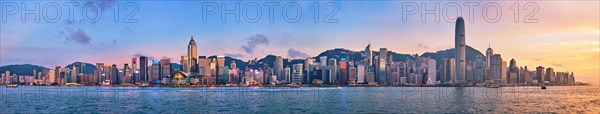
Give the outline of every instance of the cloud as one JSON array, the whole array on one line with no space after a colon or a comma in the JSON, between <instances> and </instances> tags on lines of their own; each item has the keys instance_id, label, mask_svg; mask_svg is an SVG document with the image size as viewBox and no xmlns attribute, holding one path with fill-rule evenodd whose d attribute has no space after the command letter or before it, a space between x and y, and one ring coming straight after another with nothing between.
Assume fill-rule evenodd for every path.
<instances>
[{"instance_id":1,"label":"cloud","mask_svg":"<svg viewBox=\"0 0 600 114\"><path fill-rule=\"evenodd\" d=\"M152 61L156 61L157 59L155 57L151 56L146 56L145 54L141 54L137 53L139 54L133 54L132 57L138 58L142 56L144 56L148 57L148 60Z\"/></svg>"},{"instance_id":2,"label":"cloud","mask_svg":"<svg viewBox=\"0 0 600 114\"><path fill-rule=\"evenodd\" d=\"M241 47L244 51L245 52L249 54L253 54L256 47L259 45L263 44L267 45L269 44L269 40L265 35L261 34L257 34L255 35L244 39L241 41L245 41L247 43L246 45L242 45L242 47Z\"/></svg>"},{"instance_id":3,"label":"cloud","mask_svg":"<svg viewBox=\"0 0 600 114\"><path fill-rule=\"evenodd\" d=\"M553 66L559 67L563 67L563 65L558 63L552 63Z\"/></svg>"},{"instance_id":4,"label":"cloud","mask_svg":"<svg viewBox=\"0 0 600 114\"><path fill-rule=\"evenodd\" d=\"M104 12L108 9L112 7L117 7L115 6L114 6L117 1L118 0L89 0L86 2L87 1L82 1L85 2L87 3L81 3L81 5L84 5L89 3L93 3L93 5L99 7L102 12ZM80 2L81 2L81 0L74 0ZM91 11L95 11L97 10L93 10Z\"/></svg>"},{"instance_id":5,"label":"cloud","mask_svg":"<svg viewBox=\"0 0 600 114\"><path fill-rule=\"evenodd\" d=\"M418 46L419 48L428 49L429 49L429 47L421 43L419 43Z\"/></svg>"},{"instance_id":6,"label":"cloud","mask_svg":"<svg viewBox=\"0 0 600 114\"><path fill-rule=\"evenodd\" d=\"M234 58L239 59L244 57L243 54L237 53L239 54L229 54L227 53L223 55Z\"/></svg>"},{"instance_id":7,"label":"cloud","mask_svg":"<svg viewBox=\"0 0 600 114\"><path fill-rule=\"evenodd\" d=\"M86 44L86 45L90 43L91 39L83 29L80 28L75 31L71 31L69 34L71 35L66 36L66 40L70 41L74 41L74 42L82 44Z\"/></svg>"},{"instance_id":8,"label":"cloud","mask_svg":"<svg viewBox=\"0 0 600 114\"><path fill-rule=\"evenodd\" d=\"M288 56L289 58L298 59L302 59L310 57L311 56L307 54L300 51L296 50L292 48L291 47L288 51Z\"/></svg>"},{"instance_id":9,"label":"cloud","mask_svg":"<svg viewBox=\"0 0 600 114\"><path fill-rule=\"evenodd\" d=\"M173 59L171 58L166 56L162 56L161 59Z\"/></svg>"}]
</instances>

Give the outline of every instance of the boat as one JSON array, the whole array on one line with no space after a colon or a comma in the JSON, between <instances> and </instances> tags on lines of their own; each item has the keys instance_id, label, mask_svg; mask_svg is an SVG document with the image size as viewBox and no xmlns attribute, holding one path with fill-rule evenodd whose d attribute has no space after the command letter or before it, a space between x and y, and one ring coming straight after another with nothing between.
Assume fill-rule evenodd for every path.
<instances>
[{"instance_id":1,"label":"boat","mask_svg":"<svg viewBox=\"0 0 600 114\"><path fill-rule=\"evenodd\" d=\"M339 86L336 86L337 89L341 89L343 87Z\"/></svg>"},{"instance_id":2,"label":"boat","mask_svg":"<svg viewBox=\"0 0 600 114\"><path fill-rule=\"evenodd\" d=\"M17 88L19 86L15 84L10 84L5 86L8 88Z\"/></svg>"},{"instance_id":3,"label":"boat","mask_svg":"<svg viewBox=\"0 0 600 114\"><path fill-rule=\"evenodd\" d=\"M500 88L500 85L498 84L487 84L483 87L488 88Z\"/></svg>"},{"instance_id":4,"label":"boat","mask_svg":"<svg viewBox=\"0 0 600 114\"><path fill-rule=\"evenodd\" d=\"M290 83L289 88L299 88L302 87L298 84L291 84Z\"/></svg>"},{"instance_id":5,"label":"boat","mask_svg":"<svg viewBox=\"0 0 600 114\"><path fill-rule=\"evenodd\" d=\"M150 85L147 83L141 83L143 84L139 84L138 87L148 87Z\"/></svg>"},{"instance_id":6,"label":"boat","mask_svg":"<svg viewBox=\"0 0 600 114\"><path fill-rule=\"evenodd\" d=\"M102 81L101 85L104 86L111 86L110 80L106 80Z\"/></svg>"},{"instance_id":7,"label":"boat","mask_svg":"<svg viewBox=\"0 0 600 114\"><path fill-rule=\"evenodd\" d=\"M545 90L546 88L546 86L541 86L541 89Z\"/></svg>"}]
</instances>

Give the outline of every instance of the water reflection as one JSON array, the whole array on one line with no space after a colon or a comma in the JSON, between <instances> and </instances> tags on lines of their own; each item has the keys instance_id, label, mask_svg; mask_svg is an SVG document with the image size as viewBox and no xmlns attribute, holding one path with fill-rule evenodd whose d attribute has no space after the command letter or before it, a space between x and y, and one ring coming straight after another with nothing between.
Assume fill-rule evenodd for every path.
<instances>
[{"instance_id":1,"label":"water reflection","mask_svg":"<svg viewBox=\"0 0 600 114\"><path fill-rule=\"evenodd\" d=\"M142 113L180 113L187 112L210 113L341 113L365 113L369 112L384 113L442 113L446 112L465 113L486 113L491 112L496 113L565 112L598 112L600 108L600 91L596 88L581 89L583 87L553 87L546 90L542 90L532 87L481 88L473 87L346 87L342 88L328 87L306 87L298 88L276 87L225 87L203 88L137 87L83 87L23 86L16 88L10 88L0 87L0 113L75 113L79 112Z\"/></svg>"}]
</instances>

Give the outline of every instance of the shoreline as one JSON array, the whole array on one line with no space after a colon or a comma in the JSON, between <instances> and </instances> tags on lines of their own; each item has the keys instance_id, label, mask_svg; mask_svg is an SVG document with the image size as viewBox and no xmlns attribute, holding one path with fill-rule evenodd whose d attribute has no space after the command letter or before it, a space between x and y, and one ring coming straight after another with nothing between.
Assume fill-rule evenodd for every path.
<instances>
[{"instance_id":1,"label":"shoreline","mask_svg":"<svg viewBox=\"0 0 600 114\"><path fill-rule=\"evenodd\" d=\"M460 86L440 85L303 85L299 86L281 85L263 85L257 86L235 85L186 85L182 86L166 85L150 85L146 86L132 85L31 85L17 84L17 86L36 87L161 87L184 88L200 88L223 87L287 87L291 88L308 87L480 87L485 88L485 86ZM541 85L503 85L499 87L541 87ZM545 85L546 87L569 86L592 86L589 84L576 84L572 85ZM11 84L3 84L5 85L0 85L5 87Z\"/></svg>"}]
</instances>

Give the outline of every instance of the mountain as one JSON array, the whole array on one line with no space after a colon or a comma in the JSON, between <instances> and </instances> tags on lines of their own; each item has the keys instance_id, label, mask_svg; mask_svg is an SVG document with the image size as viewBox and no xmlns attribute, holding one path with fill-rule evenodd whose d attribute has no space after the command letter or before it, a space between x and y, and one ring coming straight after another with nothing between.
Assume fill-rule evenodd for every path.
<instances>
[{"instance_id":1,"label":"mountain","mask_svg":"<svg viewBox=\"0 0 600 114\"><path fill-rule=\"evenodd\" d=\"M68 68L73 69L73 65L76 64L85 64L85 66L83 72L85 74L94 74L94 70L96 69L96 66L93 64L81 62L76 62L69 64L63 68Z\"/></svg>"},{"instance_id":2,"label":"mountain","mask_svg":"<svg viewBox=\"0 0 600 114\"><path fill-rule=\"evenodd\" d=\"M437 66L440 66L441 60L444 58L454 58L456 50L453 48L450 49L442 50L435 52L427 52L421 55L421 57L429 57L436 60ZM478 54L479 55L483 57L485 57L481 52L467 45L465 50L466 52L466 59L467 63L475 60Z\"/></svg>"},{"instance_id":3,"label":"mountain","mask_svg":"<svg viewBox=\"0 0 600 114\"><path fill-rule=\"evenodd\" d=\"M315 57L314 58L317 62L321 62L320 57L326 56L328 59L333 58L337 59L335 60L340 62L341 58L346 58L346 60L353 61L358 61L363 59L362 55L360 54L363 52L358 52L345 49L341 48L335 48L337 49L327 50L326 51L321 53Z\"/></svg>"},{"instance_id":4,"label":"mountain","mask_svg":"<svg viewBox=\"0 0 600 114\"><path fill-rule=\"evenodd\" d=\"M46 68L42 66L33 65L29 64L21 64L19 65L9 65L0 67L0 73L5 73L6 71L10 71L10 75L16 74L22 76L33 76L33 71L35 68L36 72L42 72L44 73L50 70L49 68Z\"/></svg>"},{"instance_id":5,"label":"mountain","mask_svg":"<svg viewBox=\"0 0 600 114\"><path fill-rule=\"evenodd\" d=\"M315 62L320 62L319 58L325 56L329 58L334 58L339 61L344 58L349 61L353 61L357 62L363 60L363 50L359 51L355 51L349 50L342 48L337 48L324 51L313 58L317 61ZM273 67L277 57L276 55L268 55L263 58L255 60L257 62L253 64L249 63L252 61L245 61L238 59L230 57L225 56L225 66L231 67L230 64L232 61L236 61L236 67L244 71L246 67L256 69L263 69L263 64L267 64L269 67ZM0 73L3 73L8 70L18 75L32 75L33 69L35 69L39 71L44 70L44 72L50 69L39 66L33 65L26 64L22 65L11 65L0 67ZM424 53L419 57L429 57L436 60L437 65L439 66L443 58L454 58L455 49L453 48L451 49L442 50L435 52L428 52ZM388 57L392 57L393 61L404 61L408 58L413 60L414 56L409 54L404 54L391 51L388 51ZM467 45L466 48L466 58L467 62L471 62L475 59L477 55L484 56L481 52ZM96 69L95 65L89 63L79 62L75 62L68 65L64 68L72 68L73 64L85 64L84 74L93 74L94 69ZM292 67L293 64L302 63L306 61L303 59L284 59L284 67ZM172 63L175 69L179 69L180 65L176 63ZM373 56L378 56L380 51L373 51ZM210 56L207 58L217 58L217 56Z\"/></svg>"},{"instance_id":6,"label":"mountain","mask_svg":"<svg viewBox=\"0 0 600 114\"><path fill-rule=\"evenodd\" d=\"M230 67L231 67L230 65L232 64L229 64L233 61L235 61L236 65L237 68L240 69L244 69L247 65L248 63L239 59L234 58L227 56L223 57L225 58L225 66ZM207 57L213 59L216 58L218 57L214 55L212 56Z\"/></svg>"},{"instance_id":7,"label":"mountain","mask_svg":"<svg viewBox=\"0 0 600 114\"><path fill-rule=\"evenodd\" d=\"M173 67L170 69L179 69L177 70L181 69L181 65L177 63L171 63L171 67ZM137 66L138 68L136 69L139 69L139 66ZM131 66L130 65L130 67L131 67Z\"/></svg>"},{"instance_id":8,"label":"mountain","mask_svg":"<svg viewBox=\"0 0 600 114\"><path fill-rule=\"evenodd\" d=\"M325 56L329 57L327 58L334 58L338 61L342 60L340 59L342 58L346 58L346 60L353 61L360 61L364 59L363 55L362 54L366 51L353 51L341 48L336 48L338 49L328 50L326 51L321 53L315 57L314 57L318 63L319 61L320 63L320 57ZM407 57L408 58L414 58L409 54L403 54L391 51L388 51L388 57L393 57L391 58L395 61L405 61ZM373 51L373 55L376 56L380 55L379 51Z\"/></svg>"}]
</instances>

